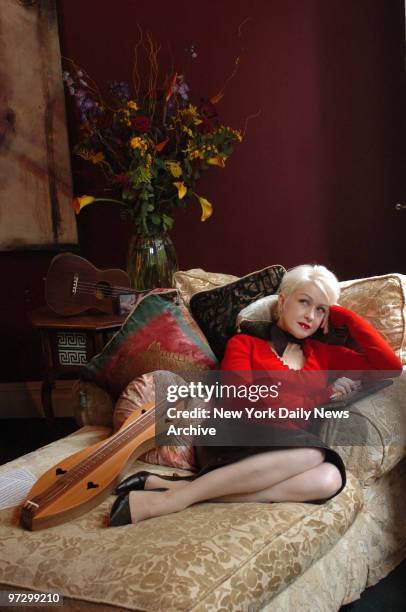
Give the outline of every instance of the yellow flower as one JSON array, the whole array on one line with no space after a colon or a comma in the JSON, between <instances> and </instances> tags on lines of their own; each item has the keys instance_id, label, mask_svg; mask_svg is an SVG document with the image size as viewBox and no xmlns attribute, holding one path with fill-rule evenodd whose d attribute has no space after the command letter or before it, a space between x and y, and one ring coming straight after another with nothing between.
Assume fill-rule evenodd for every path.
<instances>
[{"instance_id":1,"label":"yellow flower","mask_svg":"<svg viewBox=\"0 0 406 612\"><path fill-rule=\"evenodd\" d=\"M94 202L95 198L91 196L83 195L84 196L74 198L72 203L73 207L74 210L76 214L80 214L79 213L83 207Z\"/></svg>"},{"instance_id":2,"label":"yellow flower","mask_svg":"<svg viewBox=\"0 0 406 612\"><path fill-rule=\"evenodd\" d=\"M180 163L175 161L166 161L165 163L171 174L176 178L180 177L182 173L182 169Z\"/></svg>"},{"instance_id":3,"label":"yellow flower","mask_svg":"<svg viewBox=\"0 0 406 612\"><path fill-rule=\"evenodd\" d=\"M100 163L105 160L105 157L103 152L97 152L99 153L95 153L90 156L90 159L93 163L94 164Z\"/></svg>"},{"instance_id":4,"label":"yellow flower","mask_svg":"<svg viewBox=\"0 0 406 612\"><path fill-rule=\"evenodd\" d=\"M139 110L139 107L135 101L131 100L127 102L128 109L129 108L136 111Z\"/></svg>"},{"instance_id":5,"label":"yellow flower","mask_svg":"<svg viewBox=\"0 0 406 612\"><path fill-rule=\"evenodd\" d=\"M232 130L233 133L236 138L239 142L241 142L243 138L240 130Z\"/></svg>"},{"instance_id":6,"label":"yellow flower","mask_svg":"<svg viewBox=\"0 0 406 612\"><path fill-rule=\"evenodd\" d=\"M225 167L225 162L224 158L219 155L215 155L217 156L212 157L207 160L207 163L210 165L216 165L223 168Z\"/></svg>"},{"instance_id":7,"label":"yellow flower","mask_svg":"<svg viewBox=\"0 0 406 612\"><path fill-rule=\"evenodd\" d=\"M180 110L179 113L181 120L188 124L193 123L194 125L198 125L203 122L201 118L200 118L198 110L196 106L190 104L187 108Z\"/></svg>"},{"instance_id":8,"label":"yellow flower","mask_svg":"<svg viewBox=\"0 0 406 612\"><path fill-rule=\"evenodd\" d=\"M141 153L145 153L148 147L148 145L146 141L140 137L133 137L130 141L130 146L134 149L140 149Z\"/></svg>"},{"instance_id":9,"label":"yellow flower","mask_svg":"<svg viewBox=\"0 0 406 612\"><path fill-rule=\"evenodd\" d=\"M203 222L209 218L212 214L213 212L213 208L210 202L206 199L198 196L199 201L202 209L202 213L201 220Z\"/></svg>"},{"instance_id":10,"label":"yellow flower","mask_svg":"<svg viewBox=\"0 0 406 612\"><path fill-rule=\"evenodd\" d=\"M175 182L173 183L174 185L178 190L178 199L181 200L186 195L187 191L187 187L185 186L183 181L179 182Z\"/></svg>"}]
</instances>

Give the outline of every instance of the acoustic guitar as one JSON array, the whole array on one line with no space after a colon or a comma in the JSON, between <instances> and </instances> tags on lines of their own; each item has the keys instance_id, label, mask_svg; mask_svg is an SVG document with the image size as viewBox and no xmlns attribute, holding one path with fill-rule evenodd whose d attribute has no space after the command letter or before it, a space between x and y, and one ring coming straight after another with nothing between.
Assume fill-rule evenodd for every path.
<instances>
[{"instance_id":1,"label":"acoustic guitar","mask_svg":"<svg viewBox=\"0 0 406 612\"><path fill-rule=\"evenodd\" d=\"M21 516L22 527L33 531L54 526L76 518L87 512L100 503L111 493L118 483L125 466L130 459L135 459L155 446L155 423L159 408L151 402L135 410L116 433L106 440L101 441L62 460L42 475L32 488L22 509Z\"/></svg>"},{"instance_id":2,"label":"acoustic guitar","mask_svg":"<svg viewBox=\"0 0 406 612\"><path fill-rule=\"evenodd\" d=\"M128 275L124 270L116 269L100 270L80 256L69 253L62 253L52 259L45 281L45 298L49 308L59 315L67 316L81 313L89 309L95 309L107 314L115 314L115 302L121 294L139 294L144 292L131 289Z\"/></svg>"}]
</instances>

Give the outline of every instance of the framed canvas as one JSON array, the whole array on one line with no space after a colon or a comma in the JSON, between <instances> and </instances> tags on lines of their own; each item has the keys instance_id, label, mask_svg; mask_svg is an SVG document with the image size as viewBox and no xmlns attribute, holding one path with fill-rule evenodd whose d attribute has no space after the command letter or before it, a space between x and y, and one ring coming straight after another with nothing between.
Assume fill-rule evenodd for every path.
<instances>
[{"instance_id":1,"label":"framed canvas","mask_svg":"<svg viewBox=\"0 0 406 612\"><path fill-rule=\"evenodd\" d=\"M65 249L77 246L77 233L75 217L71 206L72 196L71 172L65 113L64 95L55 0L1 0L0 19L0 251L31 248L40 249Z\"/></svg>"}]
</instances>

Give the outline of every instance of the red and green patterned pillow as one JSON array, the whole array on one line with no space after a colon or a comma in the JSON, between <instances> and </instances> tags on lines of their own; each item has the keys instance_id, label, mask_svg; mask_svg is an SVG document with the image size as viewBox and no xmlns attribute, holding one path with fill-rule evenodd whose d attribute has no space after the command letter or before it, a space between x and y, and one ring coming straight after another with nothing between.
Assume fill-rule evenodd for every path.
<instances>
[{"instance_id":1,"label":"red and green patterned pillow","mask_svg":"<svg viewBox=\"0 0 406 612\"><path fill-rule=\"evenodd\" d=\"M174 289L157 294L149 294L142 298L127 318L122 327L113 337L100 354L96 355L81 371L81 379L94 382L107 391L116 399L125 388L134 378L155 370L184 371L206 370L215 368L218 362L205 337Z\"/></svg>"}]
</instances>

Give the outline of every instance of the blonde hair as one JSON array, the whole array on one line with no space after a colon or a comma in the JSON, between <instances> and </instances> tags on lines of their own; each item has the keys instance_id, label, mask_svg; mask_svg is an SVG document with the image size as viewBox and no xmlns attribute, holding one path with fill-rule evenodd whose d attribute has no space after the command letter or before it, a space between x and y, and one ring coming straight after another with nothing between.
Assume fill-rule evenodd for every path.
<instances>
[{"instance_id":1,"label":"blonde hair","mask_svg":"<svg viewBox=\"0 0 406 612\"><path fill-rule=\"evenodd\" d=\"M282 280L278 293L282 294L286 297L295 290L302 284L306 282L313 282L326 296L330 305L337 303L340 295L340 287L337 277L329 270L325 266L321 265L304 264L295 267L286 272Z\"/></svg>"}]
</instances>

